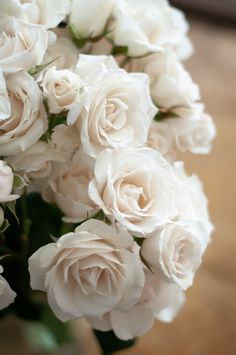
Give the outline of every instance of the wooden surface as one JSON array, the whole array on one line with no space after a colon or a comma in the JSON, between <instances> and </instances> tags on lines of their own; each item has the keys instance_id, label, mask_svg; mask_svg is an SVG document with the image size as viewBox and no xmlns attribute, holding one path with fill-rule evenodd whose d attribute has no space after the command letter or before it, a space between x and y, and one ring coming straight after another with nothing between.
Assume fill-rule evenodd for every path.
<instances>
[{"instance_id":1,"label":"wooden surface","mask_svg":"<svg viewBox=\"0 0 236 355\"><path fill-rule=\"evenodd\" d=\"M192 19L191 37L195 45L196 53L187 65L195 80L200 85L207 110L214 116L218 130L218 136L215 142L213 153L209 156L187 156L186 159L189 172L196 172L201 178L205 186L205 190L209 198L211 215L216 228L212 243L207 252L202 266L197 274L194 285L187 293L187 303L174 322L168 325L157 322L151 331L140 339L134 348L121 352L120 355L236 355L236 349L236 30L203 23ZM14 320L10 319L0 324L0 355L7 355L32 355L22 343L18 327ZM98 355L95 342L85 328L80 326L77 332L79 338L83 340L83 345L73 354ZM15 344L11 341L15 338Z\"/></svg>"}]
</instances>

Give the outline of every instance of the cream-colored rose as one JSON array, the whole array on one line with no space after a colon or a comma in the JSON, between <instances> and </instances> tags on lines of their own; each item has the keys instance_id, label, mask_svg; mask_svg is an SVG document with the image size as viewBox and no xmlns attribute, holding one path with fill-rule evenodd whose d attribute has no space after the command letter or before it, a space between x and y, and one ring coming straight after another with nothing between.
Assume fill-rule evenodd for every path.
<instances>
[{"instance_id":1,"label":"cream-colored rose","mask_svg":"<svg viewBox=\"0 0 236 355\"><path fill-rule=\"evenodd\" d=\"M176 12L169 5L167 1L163 0L122 0L117 2L112 13L112 20L109 25L108 31L108 35L112 40L116 46L123 46L128 48L128 55L132 57L137 57L163 50L165 46L178 44L182 39L185 28L185 23L180 23L179 16L176 20Z\"/></svg>"},{"instance_id":2,"label":"cream-colored rose","mask_svg":"<svg viewBox=\"0 0 236 355\"><path fill-rule=\"evenodd\" d=\"M185 36L178 46L176 46L175 51L178 58L182 61L188 60L193 54L194 52L194 48L192 43L189 37Z\"/></svg>"},{"instance_id":3,"label":"cream-colored rose","mask_svg":"<svg viewBox=\"0 0 236 355\"><path fill-rule=\"evenodd\" d=\"M48 177L50 175L52 166L52 162L61 162L65 161L65 158L61 152L58 152L49 145L43 141L39 141L24 151L16 155L11 156L7 158L7 162L13 167L14 171L16 171L23 175L26 180L28 181L41 178L40 179Z\"/></svg>"},{"instance_id":4,"label":"cream-colored rose","mask_svg":"<svg viewBox=\"0 0 236 355\"><path fill-rule=\"evenodd\" d=\"M102 318L94 317L90 317L89 320L93 328L104 331L113 330L117 337L123 340L127 340L144 335L144 334L150 330L156 317L162 321L167 322L171 322L184 303L184 296L183 292L178 285L167 283L152 274L146 269L145 276L145 285L140 299L135 305L125 312L115 309L105 314Z\"/></svg>"},{"instance_id":5,"label":"cream-colored rose","mask_svg":"<svg viewBox=\"0 0 236 355\"><path fill-rule=\"evenodd\" d=\"M81 56L75 72L85 81L85 89L88 94L83 110L79 107L80 114L76 123L80 132L81 144L84 153L95 158L99 152L106 148L112 148L116 149L130 147L136 147L144 145L146 141L150 123L157 110L150 100L148 77L144 74L130 74L119 68L112 57L100 56ZM68 123L74 123L73 121Z\"/></svg>"},{"instance_id":6,"label":"cream-colored rose","mask_svg":"<svg viewBox=\"0 0 236 355\"><path fill-rule=\"evenodd\" d=\"M173 161L175 156L173 147L174 143L174 140L173 133L170 128L168 124L164 121L163 122L159 122L153 121L151 125L149 130L147 142L147 146L153 149L158 151L161 155L169 161Z\"/></svg>"},{"instance_id":7,"label":"cream-colored rose","mask_svg":"<svg viewBox=\"0 0 236 355\"><path fill-rule=\"evenodd\" d=\"M188 220L193 220L202 223L204 227L208 233L208 238L207 242L209 242L211 233L213 231L213 227L209 217L208 206L208 202L203 190L201 182L196 175L188 176L184 170L184 166L182 162L176 162L174 166L176 179L176 189L175 196L177 204L178 213L175 217L175 221Z\"/></svg>"},{"instance_id":8,"label":"cream-colored rose","mask_svg":"<svg viewBox=\"0 0 236 355\"><path fill-rule=\"evenodd\" d=\"M74 126L69 126L62 124L60 124L55 127L51 136L51 138L50 145L58 152L69 154L73 153L79 150L80 145L80 141L77 130L76 130Z\"/></svg>"},{"instance_id":9,"label":"cream-colored rose","mask_svg":"<svg viewBox=\"0 0 236 355\"><path fill-rule=\"evenodd\" d=\"M90 158L78 152L73 157L72 165L66 168L65 164L60 166L58 173L53 172L54 176L49 178L48 185L44 192L44 197L47 201L56 203L65 214L64 220L68 222L79 222L95 214L98 210L97 206L91 200L88 195L88 186L93 176L93 172L90 161Z\"/></svg>"},{"instance_id":10,"label":"cream-colored rose","mask_svg":"<svg viewBox=\"0 0 236 355\"><path fill-rule=\"evenodd\" d=\"M175 205L175 181L172 167L159 153L149 148L141 148L137 149L128 149L119 151L111 150L105 150L98 156L95 164L94 177L89 186L89 196L104 212L111 220L115 219L130 231L137 235L141 235L145 237L150 233L167 222L172 216L176 214Z\"/></svg>"},{"instance_id":11,"label":"cream-colored rose","mask_svg":"<svg viewBox=\"0 0 236 355\"><path fill-rule=\"evenodd\" d=\"M208 234L201 223L193 221L183 221L176 223L169 223L164 228L157 232L150 238L146 239L142 245L141 254L153 272L166 281L178 284L181 288L185 290L192 284L195 273L201 262L202 255L207 245L208 239Z\"/></svg>"},{"instance_id":12,"label":"cream-colored rose","mask_svg":"<svg viewBox=\"0 0 236 355\"><path fill-rule=\"evenodd\" d=\"M0 14L0 66L4 72L12 72L16 70L23 69L27 71L37 65L41 64L47 48L48 42L48 35L45 29L41 26L28 23L20 19L3 14Z\"/></svg>"},{"instance_id":13,"label":"cream-colored rose","mask_svg":"<svg viewBox=\"0 0 236 355\"><path fill-rule=\"evenodd\" d=\"M171 111L178 114L180 108L185 107L189 108L196 102L200 100L199 88L192 80L191 76L189 74L184 68L182 64L178 59L175 53L167 50L167 51L149 56L141 60L136 65L147 74L149 75L150 81L150 90L153 101L164 111Z\"/></svg>"},{"instance_id":14,"label":"cream-colored rose","mask_svg":"<svg viewBox=\"0 0 236 355\"><path fill-rule=\"evenodd\" d=\"M81 317L87 317L91 316L100 317L105 313L114 308L125 311L131 307L137 302L141 295L144 284L144 275L141 261L139 255L129 250L133 242L132 237L126 232L122 230L118 230L114 227L97 220L88 220L75 229L75 232L67 234L58 239L57 243L52 243L42 247L31 256L29 260L29 270L31 277L31 288L47 292L48 300L49 304L56 315L60 320L64 321Z\"/></svg>"},{"instance_id":15,"label":"cream-colored rose","mask_svg":"<svg viewBox=\"0 0 236 355\"><path fill-rule=\"evenodd\" d=\"M49 111L54 114L58 114L65 111L69 111L75 104L79 104L81 99L81 91L83 83L79 76L70 71L66 69L62 70L58 70L54 67L53 67L46 70L41 80L41 85L44 95L47 100Z\"/></svg>"},{"instance_id":16,"label":"cream-colored rose","mask_svg":"<svg viewBox=\"0 0 236 355\"><path fill-rule=\"evenodd\" d=\"M7 155L13 155L25 150L36 142L43 134L47 129L47 119L44 107L41 93L34 79L24 71L19 71L14 73L6 75L6 89L10 105L9 105L7 114L4 120L0 120L0 153L2 156ZM2 78L1 82L5 83Z\"/></svg>"},{"instance_id":17,"label":"cream-colored rose","mask_svg":"<svg viewBox=\"0 0 236 355\"><path fill-rule=\"evenodd\" d=\"M0 276L0 310L1 310L7 307L12 303L13 303L16 296L16 293L12 290L10 286L6 280L1 274ZM0 273L4 272L3 271L3 268L0 264Z\"/></svg>"},{"instance_id":18,"label":"cream-colored rose","mask_svg":"<svg viewBox=\"0 0 236 355\"><path fill-rule=\"evenodd\" d=\"M70 7L70 0L1 0L0 7L0 13L5 13L9 15L17 17L29 23L42 25L46 28L53 28L57 26L65 17L69 13Z\"/></svg>"},{"instance_id":19,"label":"cream-colored rose","mask_svg":"<svg viewBox=\"0 0 236 355\"><path fill-rule=\"evenodd\" d=\"M93 38L103 34L105 30L108 20L111 15L111 13L115 0L72 0L71 11L69 19L69 23L74 33L77 38Z\"/></svg>"},{"instance_id":20,"label":"cream-colored rose","mask_svg":"<svg viewBox=\"0 0 236 355\"><path fill-rule=\"evenodd\" d=\"M173 132L176 146L179 150L184 151L189 151L195 154L208 154L211 149L212 142L216 135L216 129L212 119L209 115L203 113L198 117L188 117L176 118L168 119L166 122L170 127Z\"/></svg>"},{"instance_id":21,"label":"cream-colored rose","mask_svg":"<svg viewBox=\"0 0 236 355\"><path fill-rule=\"evenodd\" d=\"M51 67L55 65L58 70L67 69L69 69L76 65L78 58L79 53L78 50L69 38L62 36L64 37L58 37L55 43L51 45L48 46L43 62L43 64L46 64L55 60L51 65Z\"/></svg>"},{"instance_id":22,"label":"cream-colored rose","mask_svg":"<svg viewBox=\"0 0 236 355\"><path fill-rule=\"evenodd\" d=\"M14 176L11 167L8 166L5 161L0 160L0 202L7 202L15 200L20 196L18 195L16 195L12 194Z\"/></svg>"},{"instance_id":23,"label":"cream-colored rose","mask_svg":"<svg viewBox=\"0 0 236 355\"><path fill-rule=\"evenodd\" d=\"M2 121L8 118L11 111L11 108L9 99L7 91L5 79L1 67L0 70L0 88L1 86L0 93L0 125Z\"/></svg>"}]
</instances>

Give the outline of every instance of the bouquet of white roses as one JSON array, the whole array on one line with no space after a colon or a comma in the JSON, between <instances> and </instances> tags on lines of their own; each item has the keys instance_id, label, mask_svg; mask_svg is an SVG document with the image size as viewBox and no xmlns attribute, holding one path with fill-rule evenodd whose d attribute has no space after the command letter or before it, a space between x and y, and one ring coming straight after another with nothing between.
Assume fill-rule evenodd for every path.
<instances>
[{"instance_id":1,"label":"bouquet of white roses","mask_svg":"<svg viewBox=\"0 0 236 355\"><path fill-rule=\"evenodd\" d=\"M184 291L190 286L208 243L213 228L208 216L207 201L197 176L187 176L182 162L176 161L177 150L205 154L209 152L215 129L211 119L204 111L198 88L181 62L192 54L191 42L187 36L188 25L181 11L170 6L165 0L2 0L0 4L0 260L0 308L4 314L10 311L26 319L43 321L43 297L38 291L42 290L54 315L62 322L83 317L98 331L111 331L123 341L142 335L150 329L155 319L171 321L184 302Z\"/></svg>"}]
</instances>

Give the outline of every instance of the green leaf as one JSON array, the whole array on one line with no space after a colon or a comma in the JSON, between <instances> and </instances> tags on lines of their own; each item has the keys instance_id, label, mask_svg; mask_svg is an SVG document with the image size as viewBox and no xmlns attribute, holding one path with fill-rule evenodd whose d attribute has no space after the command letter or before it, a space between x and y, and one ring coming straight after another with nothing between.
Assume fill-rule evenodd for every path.
<instances>
[{"instance_id":1,"label":"green leaf","mask_svg":"<svg viewBox=\"0 0 236 355\"><path fill-rule=\"evenodd\" d=\"M116 337L115 333L112 331L104 332L96 330L93 330L103 352L103 355L109 355L115 352L131 347L135 344L135 339L124 341Z\"/></svg>"},{"instance_id":2,"label":"green leaf","mask_svg":"<svg viewBox=\"0 0 236 355\"><path fill-rule=\"evenodd\" d=\"M79 35L74 27L70 24L68 27L69 34L71 37L76 47L79 48L79 49L84 47L89 40L89 38L83 38L80 36Z\"/></svg>"},{"instance_id":3,"label":"green leaf","mask_svg":"<svg viewBox=\"0 0 236 355\"><path fill-rule=\"evenodd\" d=\"M67 119L66 115L58 114L59 115L54 114L50 114L48 118L49 124L49 129L48 127L49 133L52 133L53 130L57 125L62 124L66 124Z\"/></svg>"},{"instance_id":4,"label":"green leaf","mask_svg":"<svg viewBox=\"0 0 236 355\"><path fill-rule=\"evenodd\" d=\"M46 303L42 307L42 312L40 322L25 323L24 333L27 341L32 350L38 352L54 352L59 349L62 345L74 342L74 340L69 328L68 323L64 323L58 320Z\"/></svg>"},{"instance_id":5,"label":"green leaf","mask_svg":"<svg viewBox=\"0 0 236 355\"><path fill-rule=\"evenodd\" d=\"M155 117L154 116L154 121L155 121L159 122L169 118L179 117L178 116L176 113L170 111L166 112L163 112L159 110Z\"/></svg>"},{"instance_id":6,"label":"green leaf","mask_svg":"<svg viewBox=\"0 0 236 355\"><path fill-rule=\"evenodd\" d=\"M27 187L27 184L22 176L18 175L19 174L14 174L13 187L16 189L21 189L25 187L26 185Z\"/></svg>"},{"instance_id":7,"label":"green leaf","mask_svg":"<svg viewBox=\"0 0 236 355\"><path fill-rule=\"evenodd\" d=\"M95 219L100 220L104 222L109 225L111 225L111 222L110 221L106 216L103 211L104 210L99 210L97 214L91 218Z\"/></svg>"},{"instance_id":8,"label":"green leaf","mask_svg":"<svg viewBox=\"0 0 236 355\"><path fill-rule=\"evenodd\" d=\"M61 219L63 215L61 211L55 206L47 203L42 200L40 194L36 193L31 193L26 197L27 207L28 216L31 221L31 224L29 232L29 256L42 246L52 242L51 235L60 237L61 233L62 220Z\"/></svg>"},{"instance_id":9,"label":"green leaf","mask_svg":"<svg viewBox=\"0 0 236 355\"><path fill-rule=\"evenodd\" d=\"M115 56L119 55L123 55L127 56L128 52L128 47L126 46L117 46L113 48L112 55Z\"/></svg>"},{"instance_id":10,"label":"green leaf","mask_svg":"<svg viewBox=\"0 0 236 355\"><path fill-rule=\"evenodd\" d=\"M7 202L6 205L7 207L10 211L14 217L18 224L19 224L19 220L16 212L16 201L9 201L11 202Z\"/></svg>"},{"instance_id":11,"label":"green leaf","mask_svg":"<svg viewBox=\"0 0 236 355\"><path fill-rule=\"evenodd\" d=\"M35 67L30 69L28 72L31 76L33 76L40 73L41 71L45 69L50 65L56 61L59 57L58 55L57 57L52 60L49 62L45 64L39 65L38 65Z\"/></svg>"},{"instance_id":12,"label":"green leaf","mask_svg":"<svg viewBox=\"0 0 236 355\"><path fill-rule=\"evenodd\" d=\"M7 219L4 219L4 220L1 226L0 227L0 233L4 233L8 228L10 225Z\"/></svg>"},{"instance_id":13,"label":"green leaf","mask_svg":"<svg viewBox=\"0 0 236 355\"><path fill-rule=\"evenodd\" d=\"M0 256L0 261L1 261L7 257L11 256L11 254L5 254Z\"/></svg>"},{"instance_id":14,"label":"green leaf","mask_svg":"<svg viewBox=\"0 0 236 355\"><path fill-rule=\"evenodd\" d=\"M59 349L58 348L56 340L54 336L50 330L42 324L38 322L29 322L31 323L26 323L23 328L23 333L25 337L27 343L32 351L41 353L44 352L48 352L50 353L55 351Z\"/></svg>"},{"instance_id":15,"label":"green leaf","mask_svg":"<svg viewBox=\"0 0 236 355\"><path fill-rule=\"evenodd\" d=\"M154 276L155 274L151 268L151 267L147 261L143 256L141 253L141 248L139 253L140 257L140 258L142 262L148 269Z\"/></svg>"},{"instance_id":16,"label":"green leaf","mask_svg":"<svg viewBox=\"0 0 236 355\"><path fill-rule=\"evenodd\" d=\"M138 237L133 236L134 239L137 244L141 247L145 239L146 238Z\"/></svg>"}]
</instances>

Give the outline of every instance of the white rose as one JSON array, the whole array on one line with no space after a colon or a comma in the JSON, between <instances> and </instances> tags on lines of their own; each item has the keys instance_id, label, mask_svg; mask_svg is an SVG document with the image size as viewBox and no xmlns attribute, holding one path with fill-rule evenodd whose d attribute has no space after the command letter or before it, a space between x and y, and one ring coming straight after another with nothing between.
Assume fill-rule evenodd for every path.
<instances>
[{"instance_id":1,"label":"white rose","mask_svg":"<svg viewBox=\"0 0 236 355\"><path fill-rule=\"evenodd\" d=\"M68 69L72 67L77 64L78 58L78 50L69 38L65 37L58 37L55 43L51 45L48 46L43 62L43 64L46 64L54 60L55 60L52 65L55 65L58 70L64 69Z\"/></svg>"},{"instance_id":2,"label":"white rose","mask_svg":"<svg viewBox=\"0 0 236 355\"><path fill-rule=\"evenodd\" d=\"M194 52L194 48L192 43L189 37L185 36L183 39L175 49L176 54L178 58L182 61L188 60L193 54Z\"/></svg>"},{"instance_id":3,"label":"white rose","mask_svg":"<svg viewBox=\"0 0 236 355\"><path fill-rule=\"evenodd\" d=\"M17 17L27 22L34 24L38 24L42 25L46 28L53 28L57 26L65 17L69 13L70 7L70 0L7 0L1 0L0 7L0 13L5 13L9 15Z\"/></svg>"},{"instance_id":4,"label":"white rose","mask_svg":"<svg viewBox=\"0 0 236 355\"><path fill-rule=\"evenodd\" d=\"M91 200L88 195L88 186L93 176L93 171L88 157L78 152L74 155L71 167L67 167L63 164L59 170L58 174L54 172L55 177L49 178L48 185L44 192L44 199L50 202L55 202L65 214L64 220L68 222L79 222L95 214L98 210L97 206Z\"/></svg>"},{"instance_id":5,"label":"white rose","mask_svg":"<svg viewBox=\"0 0 236 355\"><path fill-rule=\"evenodd\" d=\"M130 231L137 234L145 237L159 227L167 222L172 216L176 214L175 205L175 183L172 166L157 152L148 148L140 148L138 149L128 149L120 151L108 150L103 151L98 157L95 164L94 177L89 186L89 196L104 212L109 219L115 219Z\"/></svg>"},{"instance_id":6,"label":"white rose","mask_svg":"<svg viewBox=\"0 0 236 355\"><path fill-rule=\"evenodd\" d=\"M163 122L159 122L153 121L151 124L148 135L147 144L147 146L153 149L158 151L163 157L170 161L174 160L174 148L173 150L174 141L173 134L168 124L164 121Z\"/></svg>"},{"instance_id":7,"label":"white rose","mask_svg":"<svg viewBox=\"0 0 236 355\"><path fill-rule=\"evenodd\" d=\"M0 310L1 310L7 307L12 303L13 303L16 296L16 293L13 291L4 277L0 275ZM0 264L0 273L4 272L3 271L3 268Z\"/></svg>"},{"instance_id":8,"label":"white rose","mask_svg":"<svg viewBox=\"0 0 236 355\"><path fill-rule=\"evenodd\" d=\"M83 83L79 76L70 71L66 69L62 70L58 70L54 67L53 67L46 70L41 80L41 86L43 90L44 96L46 97L50 113L58 114L64 111L67 111L71 109L73 105L80 103L80 94Z\"/></svg>"},{"instance_id":9,"label":"white rose","mask_svg":"<svg viewBox=\"0 0 236 355\"><path fill-rule=\"evenodd\" d=\"M194 275L201 262L202 255L207 245L208 235L202 224L192 221L183 221L176 223L169 223L161 230L157 232L150 238L146 239L142 245L141 254L153 272L169 282L175 283L185 290L192 285Z\"/></svg>"},{"instance_id":10,"label":"white rose","mask_svg":"<svg viewBox=\"0 0 236 355\"><path fill-rule=\"evenodd\" d=\"M48 292L48 300L49 304L56 315L60 320L65 321L76 318L93 316L100 317L115 307L125 311L135 304L140 297L144 284L144 275L141 262L139 256L127 249L132 246L133 241L130 235L124 231L118 231L115 227L109 226L103 222L95 220L89 220L84 223L75 229L75 232L67 234L58 239L57 243L51 243L41 248L32 255L29 260L29 269L31 277L31 288Z\"/></svg>"},{"instance_id":11,"label":"white rose","mask_svg":"<svg viewBox=\"0 0 236 355\"><path fill-rule=\"evenodd\" d=\"M175 221L186 220L194 220L203 224L205 229L208 231L208 241L209 243L211 233L213 229L213 227L209 217L208 206L208 202L203 190L202 183L196 175L188 176L184 170L184 166L182 162L176 162L174 166L176 179L176 191L175 196L177 205L178 213L175 217Z\"/></svg>"},{"instance_id":12,"label":"white rose","mask_svg":"<svg viewBox=\"0 0 236 355\"><path fill-rule=\"evenodd\" d=\"M184 295L181 289L177 285L164 282L152 274L148 271L146 271L145 285L143 289L142 296L136 304L128 310L124 312L116 309L112 310L101 318L92 317L88 320L94 328L103 331L113 330L117 337L123 340L127 340L144 335L144 334L150 330L153 325L155 318L157 318L164 322L168 322L172 321L184 302Z\"/></svg>"},{"instance_id":13,"label":"white rose","mask_svg":"<svg viewBox=\"0 0 236 355\"><path fill-rule=\"evenodd\" d=\"M150 99L148 77L144 74L130 74L119 68L112 57L94 56L80 56L76 71L85 82L85 89L88 93L87 102L77 121L77 125L80 132L82 150L87 154L94 157L102 150L110 147L116 149L128 147L135 147L144 145L146 141L150 123L157 110L152 103Z\"/></svg>"},{"instance_id":14,"label":"white rose","mask_svg":"<svg viewBox=\"0 0 236 355\"><path fill-rule=\"evenodd\" d=\"M4 72L12 72L18 69L25 69L26 71L37 65L41 64L47 48L48 42L48 35L45 29L41 26L27 23L19 19L4 14L0 14L0 66Z\"/></svg>"},{"instance_id":15,"label":"white rose","mask_svg":"<svg viewBox=\"0 0 236 355\"><path fill-rule=\"evenodd\" d=\"M62 154L56 151L49 145L42 141L39 141L24 151L16 155L11 156L7 158L7 162L13 167L14 171L21 173L27 181L33 179L44 178L50 175L52 166L52 162L58 161L61 162L65 160Z\"/></svg>"},{"instance_id":16,"label":"white rose","mask_svg":"<svg viewBox=\"0 0 236 355\"><path fill-rule=\"evenodd\" d=\"M0 69L0 85L1 89L0 94L0 125L1 123L1 122L8 118L11 111L11 108L7 90L6 85L5 79L1 67Z\"/></svg>"},{"instance_id":17,"label":"white rose","mask_svg":"<svg viewBox=\"0 0 236 355\"><path fill-rule=\"evenodd\" d=\"M51 136L51 138L50 145L58 152L66 153L68 154L73 153L79 149L80 144L80 140L78 136L78 133L74 126L69 126L62 124L60 124L55 127Z\"/></svg>"},{"instance_id":18,"label":"white rose","mask_svg":"<svg viewBox=\"0 0 236 355\"><path fill-rule=\"evenodd\" d=\"M20 196L16 195L12 195L11 193L13 188L13 183L14 177L12 169L4 161L0 160L0 202L7 202L15 200Z\"/></svg>"},{"instance_id":19,"label":"white rose","mask_svg":"<svg viewBox=\"0 0 236 355\"><path fill-rule=\"evenodd\" d=\"M176 146L179 150L184 151L189 151L195 154L208 154L211 149L212 141L216 135L216 129L213 122L212 118L208 115L203 113L198 117L187 117L168 119L166 122L170 127L173 132Z\"/></svg>"},{"instance_id":20,"label":"white rose","mask_svg":"<svg viewBox=\"0 0 236 355\"><path fill-rule=\"evenodd\" d=\"M191 76L184 68L182 64L174 53L166 50L165 52L152 55L140 60L140 65L146 74L148 74L150 79L150 89L153 100L163 111L170 111L178 113L178 109L184 107L191 107L193 103L200 100L199 88L192 80Z\"/></svg>"},{"instance_id":21,"label":"white rose","mask_svg":"<svg viewBox=\"0 0 236 355\"><path fill-rule=\"evenodd\" d=\"M162 51L166 45L175 45L179 43L183 35L183 24L176 20L176 14L165 0L120 0L114 8L112 15L113 20L109 26L108 30L109 36L112 39L116 46L128 46L128 55L132 57L142 56L152 52Z\"/></svg>"},{"instance_id":22,"label":"white rose","mask_svg":"<svg viewBox=\"0 0 236 355\"><path fill-rule=\"evenodd\" d=\"M69 23L73 30L74 34L77 38L93 38L102 35L105 30L106 25L110 16L115 0L72 0L71 11L69 19Z\"/></svg>"},{"instance_id":23,"label":"white rose","mask_svg":"<svg viewBox=\"0 0 236 355\"><path fill-rule=\"evenodd\" d=\"M0 121L0 128L1 132L0 139L0 149L1 155L13 155L25 150L39 139L47 129L47 119L44 107L41 93L34 79L24 71L20 71L6 75L6 87L10 105L9 105L7 114L5 119ZM1 81L5 86L5 85L2 79ZM6 92L2 95L5 96Z\"/></svg>"}]
</instances>

